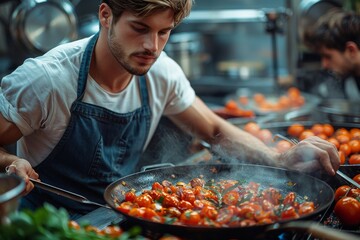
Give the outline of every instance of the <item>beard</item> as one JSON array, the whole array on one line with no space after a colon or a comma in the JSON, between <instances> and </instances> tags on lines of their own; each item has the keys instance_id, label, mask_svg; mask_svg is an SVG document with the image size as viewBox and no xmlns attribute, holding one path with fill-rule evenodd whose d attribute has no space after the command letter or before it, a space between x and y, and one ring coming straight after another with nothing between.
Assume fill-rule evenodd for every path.
<instances>
[{"instance_id":1,"label":"beard","mask_svg":"<svg viewBox=\"0 0 360 240\"><path fill-rule=\"evenodd\" d=\"M130 56L135 55L156 56L156 54L145 51L143 52L138 52L130 54L127 58L127 54L123 46L122 46L117 42L116 37L113 30L113 28L111 25L110 30L108 36L108 45L111 53L118 63L126 70L131 74L136 75L142 75L146 74L149 70L151 66L152 65L135 66L131 64Z\"/></svg>"}]
</instances>

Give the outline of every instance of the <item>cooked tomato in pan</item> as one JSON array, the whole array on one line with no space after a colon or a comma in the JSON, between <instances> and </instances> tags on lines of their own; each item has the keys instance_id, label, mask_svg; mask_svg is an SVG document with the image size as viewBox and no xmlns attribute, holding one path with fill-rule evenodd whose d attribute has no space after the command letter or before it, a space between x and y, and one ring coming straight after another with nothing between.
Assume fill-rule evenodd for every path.
<instances>
[{"instance_id":1,"label":"cooked tomato in pan","mask_svg":"<svg viewBox=\"0 0 360 240\"><path fill-rule=\"evenodd\" d=\"M175 184L165 179L162 183L154 182L151 189L143 191L137 194L133 191L129 191L125 193L124 201L118 204L117 209L121 212L130 216L144 219L156 222L169 224L191 226L228 227L251 226L261 224L267 224L277 222L283 220L295 219L307 214L314 212L315 208L314 202L310 201L305 197L293 192L284 193L279 189L272 187L264 187L255 182L249 182L227 179L217 181L213 180L206 182L201 178L195 178L188 182L179 182Z\"/></svg>"}]
</instances>

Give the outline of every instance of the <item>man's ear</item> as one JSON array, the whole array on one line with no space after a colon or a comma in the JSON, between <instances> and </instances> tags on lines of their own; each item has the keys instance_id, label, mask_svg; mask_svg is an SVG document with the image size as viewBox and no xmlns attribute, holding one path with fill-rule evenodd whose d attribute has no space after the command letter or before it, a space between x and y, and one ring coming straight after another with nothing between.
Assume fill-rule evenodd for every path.
<instances>
[{"instance_id":1,"label":"man's ear","mask_svg":"<svg viewBox=\"0 0 360 240\"><path fill-rule=\"evenodd\" d=\"M359 48L356 43L352 41L348 41L347 43L346 41L346 47L345 49L351 53L358 53L360 51Z\"/></svg>"},{"instance_id":2,"label":"man's ear","mask_svg":"<svg viewBox=\"0 0 360 240\"><path fill-rule=\"evenodd\" d=\"M110 26L111 21L112 17L112 13L110 8L106 3L102 3L99 7L99 11L98 15L99 21L102 27L109 28Z\"/></svg>"}]
</instances>

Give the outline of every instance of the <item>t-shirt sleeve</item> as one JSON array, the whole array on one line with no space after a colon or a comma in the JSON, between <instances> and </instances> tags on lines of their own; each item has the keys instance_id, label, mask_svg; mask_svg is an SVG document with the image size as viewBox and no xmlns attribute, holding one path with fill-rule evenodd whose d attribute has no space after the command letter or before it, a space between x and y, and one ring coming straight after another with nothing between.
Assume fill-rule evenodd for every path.
<instances>
[{"instance_id":1,"label":"t-shirt sleeve","mask_svg":"<svg viewBox=\"0 0 360 240\"><path fill-rule=\"evenodd\" d=\"M41 85L40 82L42 79L46 78L46 74L42 67L37 64L35 60L31 59L28 59L12 73L4 77L1 82L0 99L0 110L3 116L9 121L15 123L22 133L25 136L40 128L45 118L46 113L44 111L44 103L48 97L49 92L46 85Z\"/></svg>"}]
</instances>

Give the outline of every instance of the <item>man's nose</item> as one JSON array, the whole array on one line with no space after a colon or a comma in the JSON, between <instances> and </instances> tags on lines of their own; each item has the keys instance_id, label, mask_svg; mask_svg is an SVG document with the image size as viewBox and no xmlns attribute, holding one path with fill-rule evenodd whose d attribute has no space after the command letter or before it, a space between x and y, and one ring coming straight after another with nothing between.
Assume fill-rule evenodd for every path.
<instances>
[{"instance_id":1,"label":"man's nose","mask_svg":"<svg viewBox=\"0 0 360 240\"><path fill-rule=\"evenodd\" d=\"M158 48L158 38L157 34L149 33L151 34L148 34L145 40L144 44L144 48L149 51L153 53L153 52L157 52Z\"/></svg>"},{"instance_id":2,"label":"man's nose","mask_svg":"<svg viewBox=\"0 0 360 240\"><path fill-rule=\"evenodd\" d=\"M327 59L323 58L321 60L321 67L324 69L329 69L329 61Z\"/></svg>"}]
</instances>

